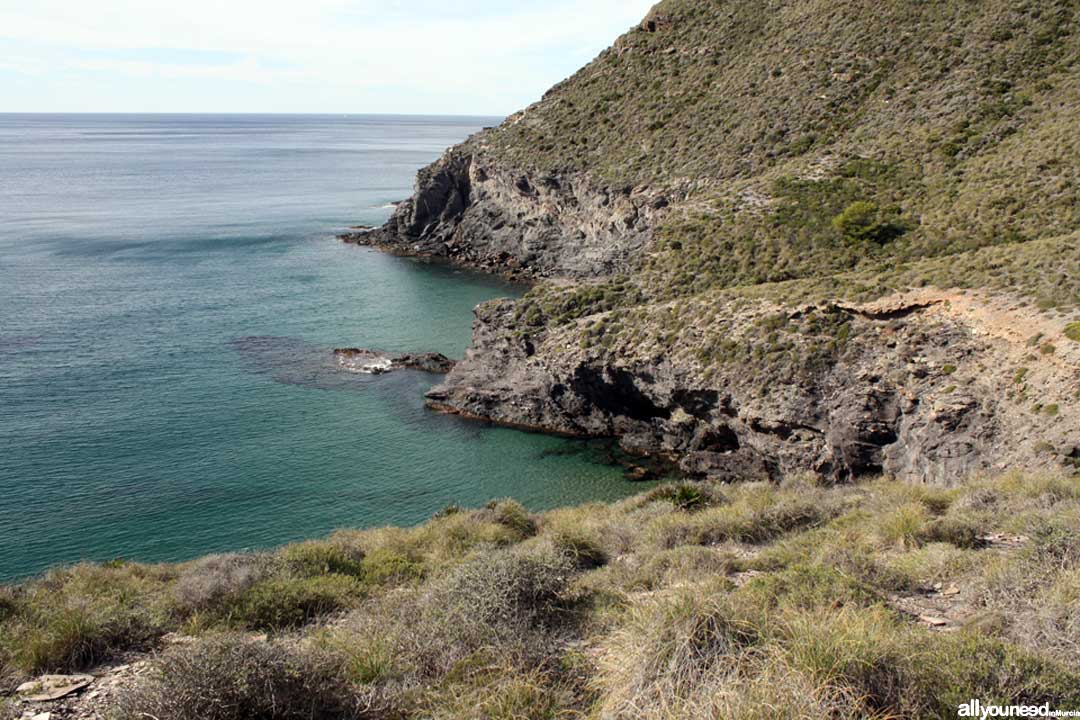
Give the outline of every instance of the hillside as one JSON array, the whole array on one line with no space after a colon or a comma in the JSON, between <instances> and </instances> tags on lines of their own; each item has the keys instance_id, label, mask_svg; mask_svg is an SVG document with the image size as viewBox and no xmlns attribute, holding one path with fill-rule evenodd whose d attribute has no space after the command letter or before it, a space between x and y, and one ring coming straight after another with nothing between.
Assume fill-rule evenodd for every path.
<instances>
[{"instance_id":1,"label":"hillside","mask_svg":"<svg viewBox=\"0 0 1080 720\"><path fill-rule=\"evenodd\" d=\"M0 686L5 692L45 671L89 673L53 683L85 686L57 700L32 702L41 681L0 699L0 719L49 715L51 720L339 720L424 718L688 720L692 718L895 719L954 718L962 702L1049 705L1054 710L1080 710L1078 594L1080 590L1080 478L1013 475L948 491L880 480L826 488L806 477L773 483L670 485L613 505L595 504L532 516L511 500L474 510L450 507L420 528L349 531L271 552L214 556L181 565L150 566L124 562L60 569L20 586L0 587Z\"/></svg>"},{"instance_id":2,"label":"hillside","mask_svg":"<svg viewBox=\"0 0 1080 720\"><path fill-rule=\"evenodd\" d=\"M717 477L768 476L809 469L836 480L874 473L948 485L978 471L1018 465L1075 465L1079 460L1080 320L1080 96L1078 8L1074 2L768 2L666 1L589 65L500 126L478 134L420 173L415 196L401 205L385 228L348 239L408 254L430 255L539 282L522 302L480 308L473 351L429 398L433 407L499 422L578 434L618 436L629 450L673 456L689 472Z\"/></svg>"}]
</instances>

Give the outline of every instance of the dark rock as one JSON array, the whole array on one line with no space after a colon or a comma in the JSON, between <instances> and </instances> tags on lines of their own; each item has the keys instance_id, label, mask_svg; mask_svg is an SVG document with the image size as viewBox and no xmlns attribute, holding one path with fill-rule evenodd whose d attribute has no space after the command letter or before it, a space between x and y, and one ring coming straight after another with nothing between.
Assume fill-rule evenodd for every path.
<instances>
[{"instance_id":1,"label":"dark rock","mask_svg":"<svg viewBox=\"0 0 1080 720\"><path fill-rule=\"evenodd\" d=\"M334 354L340 367L349 371L367 374L381 374L397 370L408 369L437 374L446 374L453 369L456 362L439 353L405 353L395 354L374 350L354 348L334 349Z\"/></svg>"},{"instance_id":2,"label":"dark rock","mask_svg":"<svg viewBox=\"0 0 1080 720\"><path fill-rule=\"evenodd\" d=\"M517 277L571 276L580 278L629 271L634 256L644 248L658 219L668 206L661 193L646 191L613 196L583 174L564 176L516 172L489 162L479 144L468 142L447 152L441 159L418 174L415 196L399 205L388 222L380 230L349 232L339 237L346 242L374 246L398 254L445 258L459 264Z\"/></svg>"}]
</instances>

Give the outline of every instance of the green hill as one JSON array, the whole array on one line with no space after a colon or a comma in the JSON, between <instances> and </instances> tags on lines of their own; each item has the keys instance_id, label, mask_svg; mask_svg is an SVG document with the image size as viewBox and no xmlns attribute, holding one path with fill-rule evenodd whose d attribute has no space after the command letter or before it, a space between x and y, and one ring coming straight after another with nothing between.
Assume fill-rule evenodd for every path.
<instances>
[{"instance_id":1,"label":"green hill","mask_svg":"<svg viewBox=\"0 0 1080 720\"><path fill-rule=\"evenodd\" d=\"M496 128L480 132L420 173L415 196L400 205L384 229L348 238L406 254L427 255L537 281L524 300L480 308L473 351L428 398L434 408L542 430L617 437L629 451L671 456L693 475L778 478L809 469L835 481L876 472L914 481L951 484L977 472L1012 466L1076 465L1077 402L1080 398L1080 347L1066 332L1080 320L1080 40L1077 3L1043 0L1027 2L723 2L667 0L590 64Z\"/></svg>"},{"instance_id":2,"label":"green hill","mask_svg":"<svg viewBox=\"0 0 1080 720\"><path fill-rule=\"evenodd\" d=\"M1080 227L1080 198L1076 175L1080 149L1077 5L1071 2L829 2L809 0L764 3L668 1L657 5L646 20L588 66L547 93L544 99L477 141L495 161L526 172L559 175L583 170L611 189L647 187L665 192L676 207L657 226L657 239L634 273L656 296L682 295L710 288L828 275L856 268L888 273L898 263L959 253L982 247L1066 236ZM1054 288L1028 286L1046 302L1073 308L1078 300L1077 254L1073 250L1052 273ZM969 280L958 262L956 283Z\"/></svg>"}]
</instances>

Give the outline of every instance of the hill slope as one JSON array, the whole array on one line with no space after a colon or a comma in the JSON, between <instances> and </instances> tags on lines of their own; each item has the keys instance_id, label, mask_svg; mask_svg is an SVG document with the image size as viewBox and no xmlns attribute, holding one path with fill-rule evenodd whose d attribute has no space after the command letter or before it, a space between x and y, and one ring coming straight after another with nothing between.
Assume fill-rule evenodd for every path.
<instances>
[{"instance_id":1,"label":"hill slope","mask_svg":"<svg viewBox=\"0 0 1080 720\"><path fill-rule=\"evenodd\" d=\"M619 435L629 449L672 454L697 473L770 476L805 467L836 478L878 471L945 483L1000 464L1075 461L1078 346L1064 334L1080 306L1080 83L1077 3L1046 0L1023 2L725 2L667 0L589 65L500 126L474 136L419 174L417 192L380 231L352 238L402 252L433 256L542 281L522 303L482 308L474 352L430 398L436 407L505 422L585 434ZM978 318L992 305L999 324L1046 327L1025 337L990 340ZM971 314L935 311L966 287L979 302ZM884 314L860 305L891 296ZM905 292L926 287L922 301Z\"/></svg>"}]
</instances>

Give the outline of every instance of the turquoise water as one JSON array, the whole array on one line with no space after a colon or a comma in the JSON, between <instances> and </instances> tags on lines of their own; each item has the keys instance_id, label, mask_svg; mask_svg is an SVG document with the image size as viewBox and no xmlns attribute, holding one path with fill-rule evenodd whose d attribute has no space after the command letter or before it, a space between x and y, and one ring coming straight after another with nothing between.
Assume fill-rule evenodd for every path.
<instances>
[{"instance_id":1,"label":"turquoise water","mask_svg":"<svg viewBox=\"0 0 1080 720\"><path fill-rule=\"evenodd\" d=\"M389 214L388 203L409 194L415 170L494 118L159 116L0 116L0 581L85 559L180 560L215 551L262 547L323 535L336 528L418 523L451 502L473 506L495 497L514 496L533 509L626 495L642 488L625 480L604 446L497 429L425 411L421 396L435 378L413 372L370 378L337 372L328 351L342 345L461 354L470 340L471 308L484 300L520 292L498 280L340 244L333 234L352 223L379 223Z\"/></svg>"}]
</instances>

